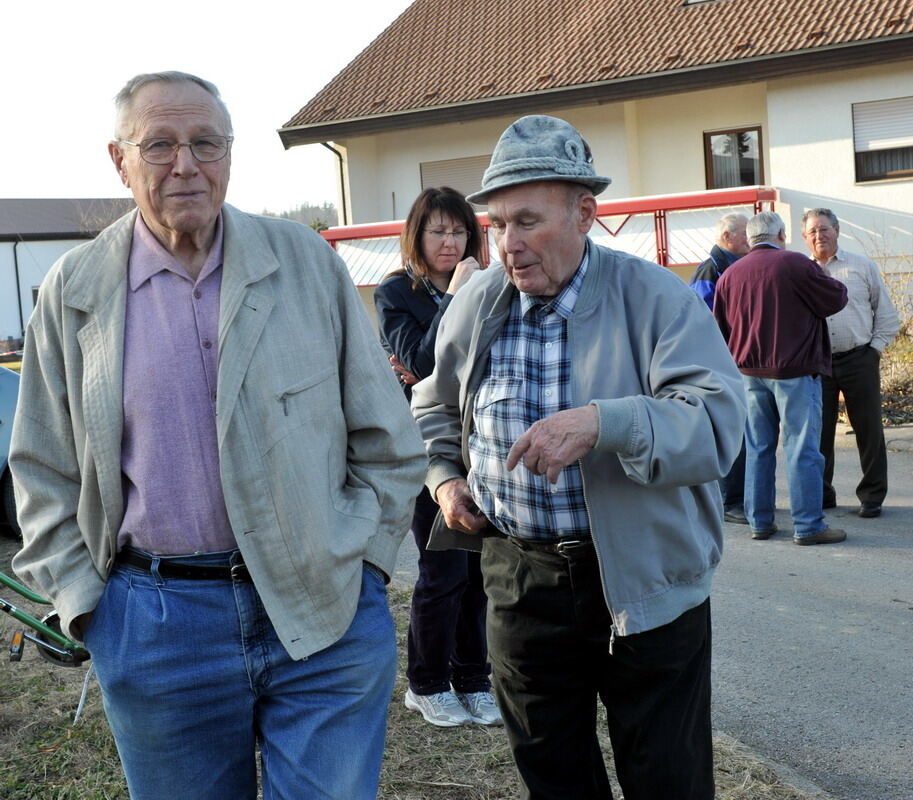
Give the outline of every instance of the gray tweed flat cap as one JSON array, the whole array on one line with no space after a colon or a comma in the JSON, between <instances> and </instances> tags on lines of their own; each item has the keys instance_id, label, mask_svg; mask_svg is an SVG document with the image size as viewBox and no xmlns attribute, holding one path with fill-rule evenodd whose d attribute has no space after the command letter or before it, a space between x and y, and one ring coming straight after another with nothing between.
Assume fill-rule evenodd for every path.
<instances>
[{"instance_id":1,"label":"gray tweed flat cap","mask_svg":"<svg viewBox=\"0 0 913 800\"><path fill-rule=\"evenodd\" d=\"M563 181L583 184L599 195L611 182L611 178L596 176L589 147L574 127L562 119L543 115L531 115L520 118L508 127L498 141L489 166L483 176L481 191L469 195L466 200L478 204L487 203L489 196L495 191L520 184L541 181Z\"/></svg>"}]
</instances>

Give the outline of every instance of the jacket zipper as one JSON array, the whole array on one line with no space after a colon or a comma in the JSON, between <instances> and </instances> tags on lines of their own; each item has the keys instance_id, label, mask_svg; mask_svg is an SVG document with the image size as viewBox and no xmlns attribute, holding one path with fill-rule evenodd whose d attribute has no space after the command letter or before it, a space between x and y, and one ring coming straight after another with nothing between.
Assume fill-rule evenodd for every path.
<instances>
[{"instance_id":1,"label":"jacket zipper","mask_svg":"<svg viewBox=\"0 0 913 800\"><path fill-rule=\"evenodd\" d=\"M591 536L599 570L599 577L602 590L612 621L610 632L609 651L609 655L614 655L614 647L617 630L611 608L612 608L608 592L603 577L603 567L599 548L597 545L597 538L595 534L586 489L586 478L583 466L583 461L581 457L577 462L580 472L583 491L584 506L589 524Z\"/></svg>"}]
</instances>

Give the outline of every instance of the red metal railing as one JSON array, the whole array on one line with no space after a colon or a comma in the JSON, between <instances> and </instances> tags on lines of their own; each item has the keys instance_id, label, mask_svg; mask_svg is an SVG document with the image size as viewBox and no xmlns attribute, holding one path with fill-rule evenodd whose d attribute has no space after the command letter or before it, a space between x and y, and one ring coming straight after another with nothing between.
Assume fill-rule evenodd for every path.
<instances>
[{"instance_id":1,"label":"red metal railing","mask_svg":"<svg viewBox=\"0 0 913 800\"><path fill-rule=\"evenodd\" d=\"M655 243L655 262L664 266L682 266L695 262L688 260L671 263L670 258L670 213L716 208L751 207L756 214L766 206L772 210L779 194L775 188L754 186L701 192L607 200L597 203L597 224L613 237L617 237L633 216L652 214ZM399 237L403 224L403 220L335 227L320 233L335 249L341 243L363 240ZM489 227L487 213L481 212L477 216L486 234ZM612 228L606 222L607 217L619 222ZM707 250L715 237L715 230L707 243ZM487 246L488 235L483 238Z\"/></svg>"}]
</instances>

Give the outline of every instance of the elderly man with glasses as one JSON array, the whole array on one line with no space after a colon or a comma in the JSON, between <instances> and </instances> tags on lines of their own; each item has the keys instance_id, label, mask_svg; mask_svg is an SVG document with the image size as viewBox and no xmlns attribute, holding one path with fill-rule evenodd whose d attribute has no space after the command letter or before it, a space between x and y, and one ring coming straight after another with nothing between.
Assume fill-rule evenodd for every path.
<instances>
[{"instance_id":1,"label":"elderly man with glasses","mask_svg":"<svg viewBox=\"0 0 913 800\"><path fill-rule=\"evenodd\" d=\"M843 283L847 288L848 302L845 308L827 319L831 348L831 374L822 376L822 412L821 451L824 457L823 508L833 508L838 504L833 484L834 468L834 444L838 411L838 397L842 392L847 413L855 434L863 476L855 490L860 503L856 513L863 518L879 517L888 488L888 462L882 420L880 360L882 352L898 333L900 322L878 267L871 259L838 246L840 227L835 213L828 208L813 208L802 216L803 234L813 259L832 277Z\"/></svg>"},{"instance_id":2,"label":"elderly man with glasses","mask_svg":"<svg viewBox=\"0 0 913 800\"><path fill-rule=\"evenodd\" d=\"M109 146L110 157L139 208L62 258L46 277L28 331L11 457L24 544L13 567L54 601L67 634L83 640L92 657L132 798L257 798L256 747L260 747L264 797L375 798L388 705L395 672L395 641L384 588L426 467L421 442L345 267L323 240L303 225L245 214L224 203L231 158L231 121L214 85L190 74L166 72L132 78L116 98L116 136Z\"/></svg>"}]
</instances>

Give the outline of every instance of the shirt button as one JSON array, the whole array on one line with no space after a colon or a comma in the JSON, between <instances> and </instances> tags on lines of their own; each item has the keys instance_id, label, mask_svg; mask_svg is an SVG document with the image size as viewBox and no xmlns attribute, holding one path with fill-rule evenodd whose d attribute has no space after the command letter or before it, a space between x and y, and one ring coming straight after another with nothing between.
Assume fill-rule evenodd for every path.
<instances>
[{"instance_id":1,"label":"shirt button","mask_svg":"<svg viewBox=\"0 0 913 800\"><path fill-rule=\"evenodd\" d=\"M201 345L206 349L210 349L212 346L212 342L208 340L204 340Z\"/></svg>"},{"instance_id":2,"label":"shirt button","mask_svg":"<svg viewBox=\"0 0 913 800\"><path fill-rule=\"evenodd\" d=\"M546 397L551 397L552 395L552 390L548 389L544 391L544 393Z\"/></svg>"},{"instance_id":3,"label":"shirt button","mask_svg":"<svg viewBox=\"0 0 913 800\"><path fill-rule=\"evenodd\" d=\"M558 493L559 490L557 485L552 485L550 489L551 493L554 494Z\"/></svg>"},{"instance_id":4,"label":"shirt button","mask_svg":"<svg viewBox=\"0 0 913 800\"><path fill-rule=\"evenodd\" d=\"M194 298L199 299L202 297L202 293L200 289L195 289L193 293Z\"/></svg>"},{"instance_id":5,"label":"shirt button","mask_svg":"<svg viewBox=\"0 0 913 800\"><path fill-rule=\"evenodd\" d=\"M548 342L544 345L546 349L550 349L553 345L553 343L552 342Z\"/></svg>"}]
</instances>

